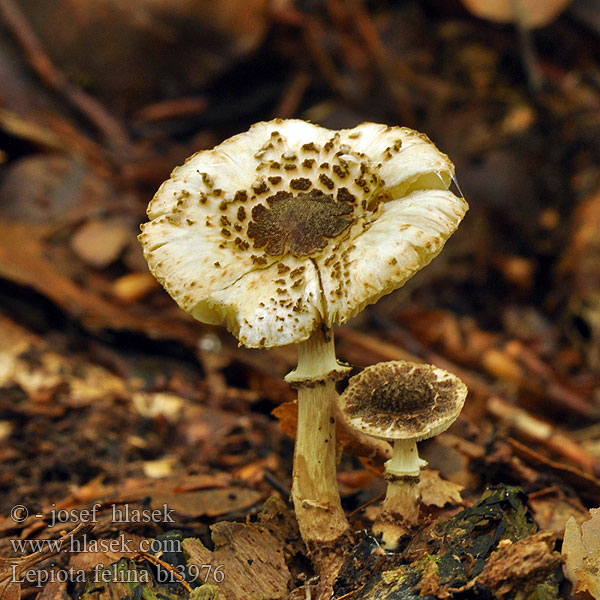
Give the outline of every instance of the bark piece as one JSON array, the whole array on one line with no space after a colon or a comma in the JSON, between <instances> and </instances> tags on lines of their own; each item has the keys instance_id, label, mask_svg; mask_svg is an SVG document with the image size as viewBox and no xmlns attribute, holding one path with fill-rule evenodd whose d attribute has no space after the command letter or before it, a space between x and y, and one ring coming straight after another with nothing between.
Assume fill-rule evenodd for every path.
<instances>
[{"instance_id":1,"label":"bark piece","mask_svg":"<svg viewBox=\"0 0 600 600\"><path fill-rule=\"evenodd\" d=\"M543 531L513 543L504 544L490 556L481 574L476 578L475 583L483 586L490 590L498 600L516 598L520 596L526 599L528 590L533 590L538 583L542 583L561 563L560 554L553 551L555 539L552 532Z\"/></svg>"},{"instance_id":2,"label":"bark piece","mask_svg":"<svg viewBox=\"0 0 600 600\"><path fill-rule=\"evenodd\" d=\"M267 598L274 600L286 598L288 591L288 587L291 577L284 558L283 544L271 534L259 527L229 522L219 522L211 527L215 548L212 552L205 547L199 539L190 538L184 541L183 546L189 555L188 566L196 568L202 573L206 573L207 568L202 565L211 565L211 573L222 573L224 577L222 581L214 581L229 600L260 600Z\"/></svg>"}]
</instances>

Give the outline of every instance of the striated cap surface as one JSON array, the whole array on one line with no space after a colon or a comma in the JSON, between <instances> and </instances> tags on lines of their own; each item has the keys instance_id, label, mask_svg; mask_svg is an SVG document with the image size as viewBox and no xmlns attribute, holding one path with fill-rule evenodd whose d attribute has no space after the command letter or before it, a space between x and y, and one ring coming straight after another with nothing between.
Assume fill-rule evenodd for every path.
<instances>
[{"instance_id":1,"label":"striated cap surface","mask_svg":"<svg viewBox=\"0 0 600 600\"><path fill-rule=\"evenodd\" d=\"M197 153L180 166L160 188L147 208L150 221L142 225L141 241L151 272L182 308L204 323L223 324L247 347L268 347L305 341L322 322L328 326L348 320L366 306L399 287L438 254L469 208L465 201L447 190L453 175L453 164L423 135L409 129L364 122L353 129L334 131L300 120L276 120L254 124L249 131L230 138L213 149Z\"/></svg>"},{"instance_id":2,"label":"striated cap surface","mask_svg":"<svg viewBox=\"0 0 600 600\"><path fill-rule=\"evenodd\" d=\"M432 365L411 363L403 361L390 361L372 365L350 379L349 385L339 399L339 403L342 414L350 426L372 436L388 440L400 439L420 441L435 436L444 431L456 420L462 409L468 390L464 383L456 376Z\"/></svg>"}]
</instances>

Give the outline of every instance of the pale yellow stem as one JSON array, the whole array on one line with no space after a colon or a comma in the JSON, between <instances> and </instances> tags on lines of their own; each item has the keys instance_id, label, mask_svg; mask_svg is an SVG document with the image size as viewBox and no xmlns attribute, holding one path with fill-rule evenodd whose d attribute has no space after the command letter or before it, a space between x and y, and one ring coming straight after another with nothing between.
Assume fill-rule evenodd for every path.
<instances>
[{"instance_id":1,"label":"pale yellow stem","mask_svg":"<svg viewBox=\"0 0 600 600\"><path fill-rule=\"evenodd\" d=\"M373 527L373 532L381 537L383 546L389 550L396 550L400 539L411 532L418 522L420 504L419 477L421 468L428 463L419 458L416 442L412 440L395 440L392 459L385 463L385 474L388 484L386 496L382 504L381 511Z\"/></svg>"},{"instance_id":2,"label":"pale yellow stem","mask_svg":"<svg viewBox=\"0 0 600 600\"><path fill-rule=\"evenodd\" d=\"M331 331L325 332L318 330L305 342L298 347L298 369L292 374L298 388L298 426L295 450L292 495L302 538L311 551L325 544L334 542L350 529L342 508L336 478L336 442L335 405L336 399L335 378L330 375L340 367L335 358L333 335Z\"/></svg>"}]
</instances>

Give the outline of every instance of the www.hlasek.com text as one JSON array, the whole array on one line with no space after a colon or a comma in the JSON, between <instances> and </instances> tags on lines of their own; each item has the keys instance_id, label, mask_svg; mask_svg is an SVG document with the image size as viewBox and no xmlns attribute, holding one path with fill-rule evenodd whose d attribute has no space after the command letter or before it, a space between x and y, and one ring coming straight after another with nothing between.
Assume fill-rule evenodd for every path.
<instances>
[{"instance_id":1,"label":"www.hlasek.com text","mask_svg":"<svg viewBox=\"0 0 600 600\"><path fill-rule=\"evenodd\" d=\"M126 534L122 533L117 537L110 539L101 539L89 538L87 534L77 537L71 535L63 538L53 539L36 539L32 540L20 539L11 539L10 543L14 554L28 554L47 551L54 553L66 552L75 553L117 553L124 554L140 551L152 554L164 553L177 553L182 551L181 539L143 539L134 541L126 538Z\"/></svg>"}]
</instances>

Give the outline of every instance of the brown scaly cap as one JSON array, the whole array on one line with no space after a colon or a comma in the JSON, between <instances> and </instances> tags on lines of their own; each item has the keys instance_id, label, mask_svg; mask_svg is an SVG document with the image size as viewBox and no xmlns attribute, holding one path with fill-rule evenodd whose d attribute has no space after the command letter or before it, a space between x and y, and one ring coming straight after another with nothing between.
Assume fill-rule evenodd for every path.
<instances>
[{"instance_id":1,"label":"brown scaly cap","mask_svg":"<svg viewBox=\"0 0 600 600\"><path fill-rule=\"evenodd\" d=\"M432 437L446 430L456 419L460 413L468 391L464 383L456 376L442 369L426 364L418 364L402 361L391 361L372 365L351 379L348 387L340 397L339 402L342 414L348 423L354 428L372 436L388 440L402 439L418 441Z\"/></svg>"},{"instance_id":2,"label":"brown scaly cap","mask_svg":"<svg viewBox=\"0 0 600 600\"><path fill-rule=\"evenodd\" d=\"M249 131L228 139L211 150L199 152L173 171L171 178L162 185L148 207L149 222L143 224L140 238L151 272L183 309L202 322L225 325L247 347L269 347L305 341L317 327L342 323L405 282L440 252L445 242L458 226L468 207L465 201L448 190L455 168L427 137L411 129L366 123L351 129L332 131L303 121L278 119L253 125Z\"/></svg>"}]
</instances>

